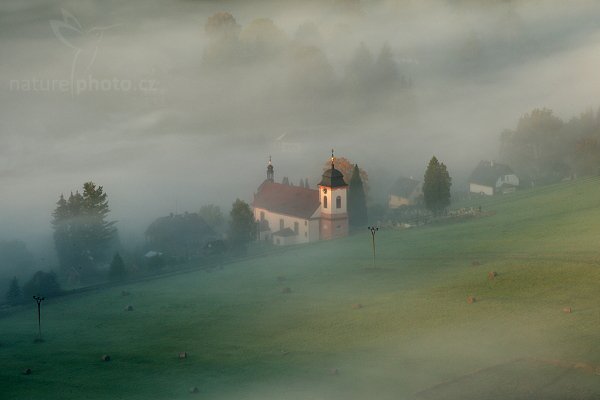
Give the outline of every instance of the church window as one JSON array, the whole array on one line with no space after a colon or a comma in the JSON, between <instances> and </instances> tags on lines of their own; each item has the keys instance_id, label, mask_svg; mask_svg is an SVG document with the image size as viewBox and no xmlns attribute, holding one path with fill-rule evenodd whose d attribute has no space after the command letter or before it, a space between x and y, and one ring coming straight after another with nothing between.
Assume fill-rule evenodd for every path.
<instances>
[{"instance_id":1,"label":"church window","mask_svg":"<svg viewBox=\"0 0 600 400\"><path fill-rule=\"evenodd\" d=\"M341 196L337 196L336 201L336 208L339 209L342 207L342 201Z\"/></svg>"},{"instance_id":2,"label":"church window","mask_svg":"<svg viewBox=\"0 0 600 400\"><path fill-rule=\"evenodd\" d=\"M328 206L328 201L327 196L324 196L323 199L324 204L324 208L327 208Z\"/></svg>"},{"instance_id":3,"label":"church window","mask_svg":"<svg viewBox=\"0 0 600 400\"><path fill-rule=\"evenodd\" d=\"M280 230L283 230L284 228L284 219L280 219L280 225L279 223L280 227Z\"/></svg>"},{"instance_id":4,"label":"church window","mask_svg":"<svg viewBox=\"0 0 600 400\"><path fill-rule=\"evenodd\" d=\"M265 214L262 210L260 213L260 220L263 221L265 220Z\"/></svg>"}]
</instances>

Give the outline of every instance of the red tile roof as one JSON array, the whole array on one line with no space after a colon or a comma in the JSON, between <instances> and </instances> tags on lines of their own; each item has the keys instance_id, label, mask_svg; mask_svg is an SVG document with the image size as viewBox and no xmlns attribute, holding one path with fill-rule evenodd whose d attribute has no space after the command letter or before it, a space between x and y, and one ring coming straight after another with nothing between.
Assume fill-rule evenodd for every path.
<instances>
[{"instance_id":1,"label":"red tile roof","mask_svg":"<svg viewBox=\"0 0 600 400\"><path fill-rule=\"evenodd\" d=\"M309 219L315 212L320 207L319 194L318 190L304 188L299 186L286 185L269 181L264 181L259 187L254 197L253 207L265 209L272 212L305 219Z\"/></svg>"}]
</instances>

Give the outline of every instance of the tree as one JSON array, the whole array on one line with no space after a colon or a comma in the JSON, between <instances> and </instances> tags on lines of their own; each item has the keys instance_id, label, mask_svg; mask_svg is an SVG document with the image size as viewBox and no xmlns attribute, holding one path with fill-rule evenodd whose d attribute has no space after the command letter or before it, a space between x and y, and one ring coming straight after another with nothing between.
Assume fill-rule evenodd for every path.
<instances>
[{"instance_id":1,"label":"tree","mask_svg":"<svg viewBox=\"0 0 600 400\"><path fill-rule=\"evenodd\" d=\"M505 130L501 136L501 158L514 168L518 176L522 179L542 183L548 183L557 182L565 176L564 163L566 158L565 151L575 148L575 143L571 143L571 134L565 135L564 122L558 117L554 115L552 110L544 108L545 109L536 109L524 115L519 119L516 130Z\"/></svg>"},{"instance_id":2,"label":"tree","mask_svg":"<svg viewBox=\"0 0 600 400\"><path fill-rule=\"evenodd\" d=\"M205 26L205 30L208 40L208 42L204 52L203 59L204 64L211 67L215 67L234 64L240 61L240 43L239 36L241 28L235 19L230 13L224 12L218 12L207 19Z\"/></svg>"},{"instance_id":3,"label":"tree","mask_svg":"<svg viewBox=\"0 0 600 400\"><path fill-rule=\"evenodd\" d=\"M114 256L110 266L109 273L109 281L119 281L125 279L127 274L124 263L119 253L116 253Z\"/></svg>"},{"instance_id":4,"label":"tree","mask_svg":"<svg viewBox=\"0 0 600 400\"><path fill-rule=\"evenodd\" d=\"M204 245L217 236L213 230L202 217L195 213L186 213L161 217L152 222L146 231L146 242L149 250L157 251L165 254L169 259L188 260L201 256Z\"/></svg>"},{"instance_id":5,"label":"tree","mask_svg":"<svg viewBox=\"0 0 600 400\"><path fill-rule=\"evenodd\" d=\"M7 302L11 305L15 305L19 304L22 300L22 294L21 289L19 285L18 280L15 276L11 281L9 287L6 297Z\"/></svg>"},{"instance_id":6,"label":"tree","mask_svg":"<svg viewBox=\"0 0 600 400\"><path fill-rule=\"evenodd\" d=\"M335 157L334 162L335 168L343 174L345 182L348 183L350 178L353 173L355 164L348 159L343 157ZM359 168L360 177L361 179L365 194L368 195L370 188L368 182L368 175L366 171ZM324 163L323 171L331 169L331 157Z\"/></svg>"},{"instance_id":7,"label":"tree","mask_svg":"<svg viewBox=\"0 0 600 400\"><path fill-rule=\"evenodd\" d=\"M97 186L92 182L86 182L83 186L83 194L72 192L67 201L61 194L54 212L52 224L54 231L55 246L62 270L70 275L76 275L78 279L89 278L97 265L107 262L110 248L115 244L117 237L117 232L114 226L115 221L107 221L107 217L110 210L108 206L107 194L103 191L103 186Z\"/></svg>"},{"instance_id":8,"label":"tree","mask_svg":"<svg viewBox=\"0 0 600 400\"><path fill-rule=\"evenodd\" d=\"M450 204L450 195L451 179L445 165L439 162L435 156L430 161L424 176L423 191L425 204L427 208L437 216L447 208Z\"/></svg>"},{"instance_id":9,"label":"tree","mask_svg":"<svg viewBox=\"0 0 600 400\"><path fill-rule=\"evenodd\" d=\"M245 202L239 199L237 199L233 204L230 214L231 220L230 219L229 238L233 249L240 252L245 252L248 243L256 237L256 224L253 213L249 205Z\"/></svg>"},{"instance_id":10,"label":"tree","mask_svg":"<svg viewBox=\"0 0 600 400\"><path fill-rule=\"evenodd\" d=\"M222 231L225 220L224 216L219 206L213 204L209 204L201 207L198 214L210 227L216 231Z\"/></svg>"},{"instance_id":11,"label":"tree","mask_svg":"<svg viewBox=\"0 0 600 400\"><path fill-rule=\"evenodd\" d=\"M355 164L353 172L349 183L348 198L348 214L350 226L354 228L364 227L368 223L367 214L366 198L358 166Z\"/></svg>"},{"instance_id":12,"label":"tree","mask_svg":"<svg viewBox=\"0 0 600 400\"><path fill-rule=\"evenodd\" d=\"M23 293L26 298L30 298L34 295L51 296L61 293L61 289L54 272L37 271L33 276L23 287Z\"/></svg>"}]
</instances>

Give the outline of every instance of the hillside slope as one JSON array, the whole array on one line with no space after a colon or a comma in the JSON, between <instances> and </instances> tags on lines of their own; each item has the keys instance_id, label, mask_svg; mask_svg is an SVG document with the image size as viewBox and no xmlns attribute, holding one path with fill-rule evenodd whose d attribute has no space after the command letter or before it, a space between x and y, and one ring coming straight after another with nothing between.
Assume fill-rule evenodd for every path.
<instances>
[{"instance_id":1,"label":"hillside slope","mask_svg":"<svg viewBox=\"0 0 600 400\"><path fill-rule=\"evenodd\" d=\"M34 308L0 319L0 386L3 398L85 399L169 399L189 397L189 387L199 387L200 397L219 399L438 399L508 399L506 391L497 391L514 381L532 383L513 391L513 398L533 398L550 390L547 381L557 382L551 390L568 398L575 384L579 400L600 397L600 347L600 298L598 290L600 279L600 179L588 179L471 203L496 214L467 221L399 231L384 230L377 233L377 269L371 268L370 233L293 249L284 254L232 265L212 272L198 272L87 294L49 300L42 313L46 343L33 344L36 327ZM519 363L517 368L505 367L516 360L538 360ZM189 353L188 359L177 359L181 350ZM102 354L110 354L111 362L101 362ZM492 281L487 278L491 270L499 274ZM477 301L468 305L466 296L474 296ZM559 380L549 379L554 373L564 377ZM553 369L562 368L571 379ZM123 311L126 305L133 305L133 311ZM563 313L564 307L572 307L572 313ZM122 289L132 293L123 298ZM32 375L21 373L31 367Z\"/></svg>"}]
</instances>

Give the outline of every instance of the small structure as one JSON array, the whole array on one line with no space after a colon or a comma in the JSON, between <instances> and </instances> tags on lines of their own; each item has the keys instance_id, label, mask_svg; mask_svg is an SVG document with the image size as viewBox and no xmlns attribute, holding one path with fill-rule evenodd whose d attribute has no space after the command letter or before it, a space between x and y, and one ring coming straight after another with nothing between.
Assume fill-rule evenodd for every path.
<instances>
[{"instance_id":1,"label":"small structure","mask_svg":"<svg viewBox=\"0 0 600 400\"><path fill-rule=\"evenodd\" d=\"M486 195L504 194L514 192L519 185L519 179L509 166L491 161L481 161L470 176L469 183L469 189L471 193Z\"/></svg>"},{"instance_id":2,"label":"small structure","mask_svg":"<svg viewBox=\"0 0 600 400\"><path fill-rule=\"evenodd\" d=\"M415 205L418 199L422 194L422 182L419 181L412 178L400 177L389 190L388 197L388 208L393 209L405 206Z\"/></svg>"}]
</instances>

